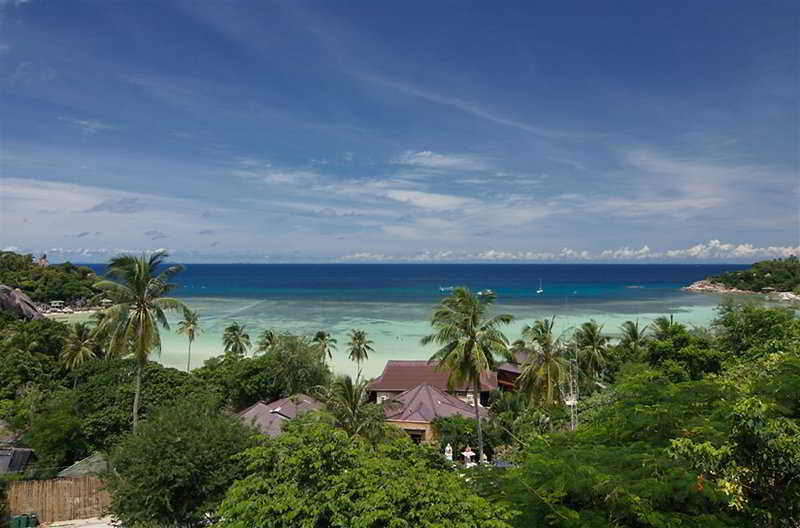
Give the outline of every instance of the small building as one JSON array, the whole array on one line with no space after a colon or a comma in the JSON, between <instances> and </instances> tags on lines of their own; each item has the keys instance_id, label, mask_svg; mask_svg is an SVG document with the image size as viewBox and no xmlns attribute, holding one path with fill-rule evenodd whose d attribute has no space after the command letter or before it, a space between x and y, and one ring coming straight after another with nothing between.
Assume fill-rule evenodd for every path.
<instances>
[{"instance_id":1,"label":"small building","mask_svg":"<svg viewBox=\"0 0 800 528\"><path fill-rule=\"evenodd\" d=\"M499 365L496 370L498 387L502 390L509 391L514 391L516 379L520 375L522 366L529 357L529 353L526 351L519 351L514 354L514 361L510 362L506 362Z\"/></svg>"},{"instance_id":2,"label":"small building","mask_svg":"<svg viewBox=\"0 0 800 528\"><path fill-rule=\"evenodd\" d=\"M32 458L32 450L28 448L8 447L0 447L0 475L7 473L22 473L27 467Z\"/></svg>"},{"instance_id":3,"label":"small building","mask_svg":"<svg viewBox=\"0 0 800 528\"><path fill-rule=\"evenodd\" d=\"M59 309L63 308L64 304L64 301L60 300L51 300L49 304L51 308L55 309Z\"/></svg>"},{"instance_id":4,"label":"small building","mask_svg":"<svg viewBox=\"0 0 800 528\"><path fill-rule=\"evenodd\" d=\"M278 436L282 431L283 424L306 412L321 409L324 405L317 400L307 395L300 393L268 403L260 401L237 414L247 423L254 425L264 434L271 437Z\"/></svg>"},{"instance_id":5,"label":"small building","mask_svg":"<svg viewBox=\"0 0 800 528\"><path fill-rule=\"evenodd\" d=\"M402 393L416 387L421 384L426 384L445 392L449 392L466 403L473 404L472 396L473 388L468 384L464 384L451 390L448 387L449 373L438 369L438 363L424 360L388 360L381 376L371 382L367 387L371 400L380 403L388 399L395 398ZM498 388L497 373L489 372L480 376L480 405L487 405L489 393Z\"/></svg>"},{"instance_id":6,"label":"small building","mask_svg":"<svg viewBox=\"0 0 800 528\"><path fill-rule=\"evenodd\" d=\"M384 401L385 422L396 426L406 431L415 442L435 440L435 432L430 423L437 417L447 417L457 415L473 419L475 418L475 407L448 393L428 383L424 383ZM489 417L487 409L479 406L478 411L482 419Z\"/></svg>"}]
</instances>

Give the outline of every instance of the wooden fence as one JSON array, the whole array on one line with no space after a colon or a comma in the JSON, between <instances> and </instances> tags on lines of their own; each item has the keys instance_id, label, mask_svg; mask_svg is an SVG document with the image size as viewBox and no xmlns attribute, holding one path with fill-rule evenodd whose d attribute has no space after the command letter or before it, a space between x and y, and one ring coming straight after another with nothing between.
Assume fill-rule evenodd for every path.
<instances>
[{"instance_id":1,"label":"wooden fence","mask_svg":"<svg viewBox=\"0 0 800 528\"><path fill-rule=\"evenodd\" d=\"M8 490L9 515L30 514L36 514L41 523L45 523L76 519L83 519L103 516L109 504L109 495L103 484L98 478L91 476L77 478L70 478L35 481L16 481L11 483Z\"/></svg>"}]
</instances>

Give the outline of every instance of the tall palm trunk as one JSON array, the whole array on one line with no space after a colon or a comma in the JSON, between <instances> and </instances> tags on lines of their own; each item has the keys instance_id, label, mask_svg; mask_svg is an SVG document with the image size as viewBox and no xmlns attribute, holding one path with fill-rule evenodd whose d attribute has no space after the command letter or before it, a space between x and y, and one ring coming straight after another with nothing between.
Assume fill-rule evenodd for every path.
<instances>
[{"instance_id":1,"label":"tall palm trunk","mask_svg":"<svg viewBox=\"0 0 800 528\"><path fill-rule=\"evenodd\" d=\"M133 406L133 431L135 432L137 427L138 421L138 415L139 403L141 388L141 384L142 366L137 364L137 368L134 399Z\"/></svg>"},{"instance_id":2,"label":"tall palm trunk","mask_svg":"<svg viewBox=\"0 0 800 528\"><path fill-rule=\"evenodd\" d=\"M187 373L190 372L191 354L191 348L192 342L190 339L189 344L188 350L187 367Z\"/></svg>"},{"instance_id":3,"label":"tall palm trunk","mask_svg":"<svg viewBox=\"0 0 800 528\"><path fill-rule=\"evenodd\" d=\"M479 394L480 382L478 378L474 384L473 398L475 410L476 421L477 425L478 447L478 464L481 464L483 460L483 447L482 426L480 418L479 407Z\"/></svg>"}]
</instances>

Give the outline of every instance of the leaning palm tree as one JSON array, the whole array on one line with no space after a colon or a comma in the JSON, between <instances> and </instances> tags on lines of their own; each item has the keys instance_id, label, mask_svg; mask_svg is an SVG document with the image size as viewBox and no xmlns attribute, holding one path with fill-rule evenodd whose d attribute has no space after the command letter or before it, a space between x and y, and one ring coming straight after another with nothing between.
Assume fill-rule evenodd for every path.
<instances>
[{"instance_id":1,"label":"leaning palm tree","mask_svg":"<svg viewBox=\"0 0 800 528\"><path fill-rule=\"evenodd\" d=\"M683 326L674 321L674 317L671 313L669 317L663 316L657 317L653 322L650 328L652 333L653 339L658 340L664 340L669 338L677 330Z\"/></svg>"},{"instance_id":2,"label":"leaning palm tree","mask_svg":"<svg viewBox=\"0 0 800 528\"><path fill-rule=\"evenodd\" d=\"M324 331L319 331L312 337L312 342L316 344L320 352L320 356L324 359L327 355L328 359L332 359L332 351L336 349L337 340L331 336L330 332Z\"/></svg>"},{"instance_id":3,"label":"leaning palm tree","mask_svg":"<svg viewBox=\"0 0 800 528\"><path fill-rule=\"evenodd\" d=\"M369 403L367 388L367 380L363 380L358 377L354 380L349 376L345 375L336 378L330 386L323 392L326 408L334 417L336 425L352 436L358 435L370 439L374 439L382 427L384 415L382 407L376 404Z\"/></svg>"},{"instance_id":4,"label":"leaning palm tree","mask_svg":"<svg viewBox=\"0 0 800 528\"><path fill-rule=\"evenodd\" d=\"M594 319L584 323L575 331L574 338L574 343L577 353L578 364L582 373L588 378L592 378L596 379L601 373L607 361L606 355L609 341L609 337L602 333L603 325L598 324Z\"/></svg>"},{"instance_id":5,"label":"leaning palm tree","mask_svg":"<svg viewBox=\"0 0 800 528\"><path fill-rule=\"evenodd\" d=\"M431 357L429 361L438 361L438 369L449 372L448 385L451 390L468 383L473 389L473 399L477 429L479 449L478 460L483 460L483 442L481 422L479 411L480 377L484 374L495 370L498 364L498 357L510 361L512 357L508 349L508 340L499 327L511 322L512 316L507 313L488 317L488 308L494 299L493 295L475 295L467 287L456 287L449 296L443 299L436 308L430 322L434 329L433 333L422 338L421 344L434 343L441 346Z\"/></svg>"},{"instance_id":6,"label":"leaning palm tree","mask_svg":"<svg viewBox=\"0 0 800 528\"><path fill-rule=\"evenodd\" d=\"M225 328L223 336L223 342L225 355L237 358L241 358L247 353L251 346L249 334L246 331L246 325L233 320L232 324Z\"/></svg>"},{"instance_id":7,"label":"leaning palm tree","mask_svg":"<svg viewBox=\"0 0 800 528\"><path fill-rule=\"evenodd\" d=\"M556 337L553 332L555 317L550 319L538 320L531 325L526 325L522 332L522 338L514 343L512 350L517 351L526 350L529 354L528 358L521 367L521 372L516 382L522 392L528 395L531 402L547 407L561 404L565 401L560 387L565 381L569 363L566 356L569 349L563 339L563 335Z\"/></svg>"},{"instance_id":8,"label":"leaning palm tree","mask_svg":"<svg viewBox=\"0 0 800 528\"><path fill-rule=\"evenodd\" d=\"M203 331L200 326L198 312L188 310L183 312L183 319L178 324L177 333L186 335L189 340L187 362L187 372L190 372L191 358L191 346L197 335Z\"/></svg>"},{"instance_id":9,"label":"leaning palm tree","mask_svg":"<svg viewBox=\"0 0 800 528\"><path fill-rule=\"evenodd\" d=\"M264 353L268 351L280 343L281 338L280 334L273 329L267 329L262 332L259 336L257 343L257 351L260 353Z\"/></svg>"},{"instance_id":10,"label":"leaning palm tree","mask_svg":"<svg viewBox=\"0 0 800 528\"><path fill-rule=\"evenodd\" d=\"M189 309L177 299L163 296L176 287L169 280L184 268L179 265L164 265L169 254L165 251L158 251L148 255L122 255L112 258L108 266L107 278L94 285L115 303L106 310L98 331L106 332L109 337L107 354L112 357L133 356L137 364L133 408L133 430L137 428L142 372L151 354L159 354L161 350L159 327L170 329L164 310L184 311Z\"/></svg>"},{"instance_id":11,"label":"leaning palm tree","mask_svg":"<svg viewBox=\"0 0 800 528\"><path fill-rule=\"evenodd\" d=\"M96 359L94 337L92 329L85 323L76 323L70 327L67 343L60 356L62 362L66 368L74 372L79 367L88 361ZM74 385L77 385L77 376L74 376Z\"/></svg>"},{"instance_id":12,"label":"leaning palm tree","mask_svg":"<svg viewBox=\"0 0 800 528\"><path fill-rule=\"evenodd\" d=\"M639 358L641 355L641 351L648 341L647 333L649 325L640 328L638 319L635 321L625 321L620 327L622 334L620 339L619 346L627 353L629 358Z\"/></svg>"},{"instance_id":13,"label":"leaning palm tree","mask_svg":"<svg viewBox=\"0 0 800 528\"><path fill-rule=\"evenodd\" d=\"M367 360L369 353L374 352L372 345L373 341L368 339L365 331L354 329L349 333L350 341L348 344L349 354L349 358L357 363L360 372L361 362Z\"/></svg>"}]
</instances>

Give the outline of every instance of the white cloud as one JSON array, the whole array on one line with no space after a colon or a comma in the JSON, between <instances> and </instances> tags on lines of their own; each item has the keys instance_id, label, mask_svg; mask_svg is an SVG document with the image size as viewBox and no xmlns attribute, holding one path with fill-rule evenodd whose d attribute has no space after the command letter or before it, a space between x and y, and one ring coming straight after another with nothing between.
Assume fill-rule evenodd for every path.
<instances>
[{"instance_id":1,"label":"white cloud","mask_svg":"<svg viewBox=\"0 0 800 528\"><path fill-rule=\"evenodd\" d=\"M475 200L465 197L410 190L389 190L385 194L389 199L422 208L440 211L451 209L455 209L475 202Z\"/></svg>"},{"instance_id":2,"label":"white cloud","mask_svg":"<svg viewBox=\"0 0 800 528\"><path fill-rule=\"evenodd\" d=\"M430 169L480 171L488 168L484 161L472 156L439 154L431 151L421 151L417 152L407 151L397 158L396 163L399 164Z\"/></svg>"},{"instance_id":3,"label":"white cloud","mask_svg":"<svg viewBox=\"0 0 800 528\"><path fill-rule=\"evenodd\" d=\"M314 171L304 169L282 168L272 166L272 164L252 158L238 158L238 164L246 168L232 170L231 174L240 178L258 181L269 184L282 185L306 185L318 182L321 178L320 174Z\"/></svg>"},{"instance_id":4,"label":"white cloud","mask_svg":"<svg viewBox=\"0 0 800 528\"><path fill-rule=\"evenodd\" d=\"M736 244L724 243L718 240L710 240L709 242L698 244L689 248L666 250L653 252L647 244L638 249L626 247L615 249L608 249L595 252L565 248L555 251L530 251L489 249L480 251L460 251L454 250L426 251L410 254L393 254L361 252L341 257L341 261L370 261L375 262L398 261L495 261L499 262L510 261L635 261L712 261L753 260L773 258L784 258L794 255L800 256L800 247L782 246L757 247L751 244Z\"/></svg>"},{"instance_id":5,"label":"white cloud","mask_svg":"<svg viewBox=\"0 0 800 528\"><path fill-rule=\"evenodd\" d=\"M111 125L95 119L87 119L83 120L77 119L70 119L69 122L80 129L85 134L94 134L101 131L114 129Z\"/></svg>"}]
</instances>

